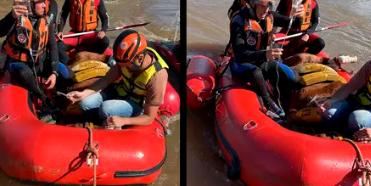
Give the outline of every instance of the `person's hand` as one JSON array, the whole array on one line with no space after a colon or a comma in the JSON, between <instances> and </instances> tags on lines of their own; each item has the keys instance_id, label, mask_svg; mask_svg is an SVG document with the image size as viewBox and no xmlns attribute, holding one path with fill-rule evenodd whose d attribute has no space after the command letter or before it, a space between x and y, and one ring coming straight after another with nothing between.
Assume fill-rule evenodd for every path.
<instances>
[{"instance_id":1,"label":"person's hand","mask_svg":"<svg viewBox=\"0 0 371 186\"><path fill-rule=\"evenodd\" d=\"M82 91L74 91L70 92L67 94L67 98L73 103L74 103L81 100L94 93L96 92L94 90L86 89Z\"/></svg>"},{"instance_id":2,"label":"person's hand","mask_svg":"<svg viewBox=\"0 0 371 186\"><path fill-rule=\"evenodd\" d=\"M304 17L305 12L304 11L304 5L303 4L299 5L298 9L297 7L293 15L295 17Z\"/></svg>"},{"instance_id":3,"label":"person's hand","mask_svg":"<svg viewBox=\"0 0 371 186\"><path fill-rule=\"evenodd\" d=\"M121 129L126 123L127 125L126 121L126 118L118 116L111 116L106 119L106 128L109 129Z\"/></svg>"},{"instance_id":4,"label":"person's hand","mask_svg":"<svg viewBox=\"0 0 371 186\"><path fill-rule=\"evenodd\" d=\"M51 74L48 78L45 83L45 85L49 85L48 84L50 85L46 88L48 89L50 89L54 88L54 85L55 87L57 77L56 74L52 73L54 74Z\"/></svg>"},{"instance_id":5,"label":"person's hand","mask_svg":"<svg viewBox=\"0 0 371 186\"><path fill-rule=\"evenodd\" d=\"M272 60L280 58L281 54L282 56L283 49L281 48L273 48L266 51L266 57L268 61L272 61Z\"/></svg>"},{"instance_id":6,"label":"person's hand","mask_svg":"<svg viewBox=\"0 0 371 186\"><path fill-rule=\"evenodd\" d=\"M99 39L103 39L105 37L106 33L104 31L100 31L100 33L99 31L97 36Z\"/></svg>"},{"instance_id":7,"label":"person's hand","mask_svg":"<svg viewBox=\"0 0 371 186\"><path fill-rule=\"evenodd\" d=\"M301 38L302 41L307 42L309 39L309 35L308 34L304 34Z\"/></svg>"},{"instance_id":8,"label":"person's hand","mask_svg":"<svg viewBox=\"0 0 371 186\"><path fill-rule=\"evenodd\" d=\"M58 39L62 41L63 41L63 32L58 32L57 35Z\"/></svg>"},{"instance_id":9,"label":"person's hand","mask_svg":"<svg viewBox=\"0 0 371 186\"><path fill-rule=\"evenodd\" d=\"M26 5L24 5L22 0L14 0L13 6L12 9L12 15L14 18L18 18L19 16L26 15L24 16L28 15L28 9Z\"/></svg>"},{"instance_id":10,"label":"person's hand","mask_svg":"<svg viewBox=\"0 0 371 186\"><path fill-rule=\"evenodd\" d=\"M362 129L358 131L357 131L353 134L353 138L357 141L364 142L369 142L371 139L371 128L365 128L363 129Z\"/></svg>"},{"instance_id":11,"label":"person's hand","mask_svg":"<svg viewBox=\"0 0 371 186\"><path fill-rule=\"evenodd\" d=\"M329 99L327 100L321 104L319 105L318 106L321 111L324 112L332 106L332 104L336 101L332 99Z\"/></svg>"}]
</instances>

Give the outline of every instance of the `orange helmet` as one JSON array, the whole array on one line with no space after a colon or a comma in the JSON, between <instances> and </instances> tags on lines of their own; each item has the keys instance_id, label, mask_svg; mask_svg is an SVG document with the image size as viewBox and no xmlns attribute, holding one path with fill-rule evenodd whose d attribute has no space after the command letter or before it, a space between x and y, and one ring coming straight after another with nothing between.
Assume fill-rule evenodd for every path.
<instances>
[{"instance_id":1,"label":"orange helmet","mask_svg":"<svg viewBox=\"0 0 371 186\"><path fill-rule=\"evenodd\" d=\"M118 62L129 62L133 60L135 56L136 56L141 53L145 50L147 46L147 42L145 37L141 34L134 30L129 29L122 32L117 38L114 43L113 48L113 53L114 59Z\"/></svg>"}]
</instances>

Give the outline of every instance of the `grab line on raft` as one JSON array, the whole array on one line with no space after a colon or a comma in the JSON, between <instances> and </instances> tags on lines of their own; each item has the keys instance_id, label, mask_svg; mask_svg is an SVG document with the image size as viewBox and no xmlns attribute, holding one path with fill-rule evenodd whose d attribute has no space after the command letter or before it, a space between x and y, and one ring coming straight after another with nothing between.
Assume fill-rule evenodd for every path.
<instances>
[{"instance_id":1,"label":"grab line on raft","mask_svg":"<svg viewBox=\"0 0 371 186\"><path fill-rule=\"evenodd\" d=\"M357 145L354 141L350 139L344 138L343 141L345 141L351 144L354 149L355 149L357 156L354 161L352 168L353 171L356 170L360 172L362 172L361 182L362 186L369 186L371 183L371 165L370 161L366 160L363 159L363 156L361 151Z\"/></svg>"}]
</instances>

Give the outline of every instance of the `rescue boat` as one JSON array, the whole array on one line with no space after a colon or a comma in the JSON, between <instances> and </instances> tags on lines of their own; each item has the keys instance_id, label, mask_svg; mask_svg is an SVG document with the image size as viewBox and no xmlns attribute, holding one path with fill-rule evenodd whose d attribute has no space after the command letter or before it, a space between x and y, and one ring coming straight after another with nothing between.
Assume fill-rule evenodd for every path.
<instances>
[{"instance_id":1,"label":"rescue boat","mask_svg":"<svg viewBox=\"0 0 371 186\"><path fill-rule=\"evenodd\" d=\"M166 158L166 130L170 117L178 113L180 105L179 96L170 83L167 84L164 102L160 107L158 116L153 123L143 126L135 126L125 127L121 130L111 130L107 129L70 127L68 124L54 125L41 122L34 114L34 107L29 94L25 89L8 83L10 78L6 75L0 78L0 102L3 106L0 109L0 168L9 176L22 180L59 184L83 184L114 185L139 184L149 184L155 182L159 175Z\"/></svg>"},{"instance_id":2,"label":"rescue boat","mask_svg":"<svg viewBox=\"0 0 371 186\"><path fill-rule=\"evenodd\" d=\"M262 107L256 94L242 86L236 86L236 82L232 77L230 71L226 70L222 77L219 79L218 88L215 100L215 130L219 147L226 162L228 169L228 177L232 179L240 179L248 185L311 185L315 186L340 185L360 185L367 182L367 176L361 176L370 174L370 165L367 160L371 160L371 149L369 144L358 143L347 139L339 140L320 137L306 134L296 131L290 130L282 126L262 112ZM211 65L204 69L197 69L203 76L214 76L210 71ZM204 65L209 64L204 60Z\"/></svg>"}]
</instances>

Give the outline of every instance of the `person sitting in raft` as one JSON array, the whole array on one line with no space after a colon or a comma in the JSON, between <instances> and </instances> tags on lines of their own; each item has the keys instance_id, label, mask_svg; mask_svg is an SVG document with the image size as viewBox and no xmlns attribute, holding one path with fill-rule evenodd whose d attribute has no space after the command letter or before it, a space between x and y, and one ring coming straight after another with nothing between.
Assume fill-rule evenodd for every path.
<instances>
[{"instance_id":1,"label":"person sitting in raft","mask_svg":"<svg viewBox=\"0 0 371 186\"><path fill-rule=\"evenodd\" d=\"M324 103L322 108L327 108L324 113L324 118L327 122L329 124L333 126L347 120L347 131L355 134L356 139L361 140L364 138L370 140L371 136L371 59L355 74L349 82L341 87L333 96L333 97Z\"/></svg>"},{"instance_id":2,"label":"person sitting in raft","mask_svg":"<svg viewBox=\"0 0 371 186\"><path fill-rule=\"evenodd\" d=\"M289 67L277 62L281 55L283 50L280 48L268 48L271 44L273 36L273 15L270 13L269 8L272 2L269 0L250 0L246 7L240 10L233 18L231 24L231 28L230 41L232 45L234 57L231 62L231 68L232 74L240 77L245 81L251 81L257 92L262 98L267 109L282 117L286 116L284 112L273 100L270 96L268 90L267 85L265 81L265 77L269 79L272 84L275 85L278 79L277 74L279 70L280 83L288 86L297 82L297 78ZM284 73L284 71L288 71L288 73Z\"/></svg>"},{"instance_id":3,"label":"person sitting in raft","mask_svg":"<svg viewBox=\"0 0 371 186\"><path fill-rule=\"evenodd\" d=\"M73 102L80 101L80 107L89 115L98 111L101 120L106 121L107 128L120 128L127 125L144 125L152 123L157 114L159 107L163 102L168 76L167 72L168 66L158 53L154 49L147 47L147 42L144 36L133 30L125 30L118 36L113 45L114 57L117 62L107 73L104 77L96 82L88 89L81 91L74 91L67 94L69 99ZM119 84L111 84L119 78L123 78Z\"/></svg>"},{"instance_id":4,"label":"person sitting in raft","mask_svg":"<svg viewBox=\"0 0 371 186\"><path fill-rule=\"evenodd\" d=\"M302 32L305 34L300 37L289 39L289 44L284 47L285 51L282 58L285 58L294 55L298 53L306 52L312 54L317 54L325 47L325 43L323 39L319 35L314 33L319 23L319 6L317 0L302 0L302 2L299 6L299 10L300 9L304 8L304 13L301 18L294 15L294 21L290 29L287 31L288 28L283 27L281 32L290 35ZM281 0L277 8L277 13L286 16L290 16L293 8L295 8L293 4L294 4L299 0ZM306 47L308 49L305 51Z\"/></svg>"},{"instance_id":5,"label":"person sitting in raft","mask_svg":"<svg viewBox=\"0 0 371 186\"><path fill-rule=\"evenodd\" d=\"M106 35L106 31L108 28L108 15L103 0L65 0L61 13L58 26L58 38L63 39L63 30L68 16L69 14L69 24L71 28L71 32L74 33L80 32L93 31L97 29L98 25L99 17L101 20L101 29L96 36L96 34L92 34L84 35L72 38L69 38L69 42L64 44L68 46L64 47L62 42L58 42L58 46L62 49L68 48L83 47L83 49L92 52L99 53L103 53L109 45L109 40Z\"/></svg>"},{"instance_id":6,"label":"person sitting in raft","mask_svg":"<svg viewBox=\"0 0 371 186\"><path fill-rule=\"evenodd\" d=\"M230 21L232 21L234 17L238 14L240 10L250 6L246 0L234 0L234 1L228 11L228 17ZM282 15L274 11L269 10L269 14L273 15L274 22L273 20L273 26L278 26L283 27L289 25L291 18L288 16ZM302 5L296 9L294 14L295 20L293 23L295 26L295 24L299 24L301 19L299 19L303 16L304 12L304 9ZM224 55L233 56L233 52L231 47L231 43L229 42L226 47ZM273 4L271 3L269 8L271 9L273 8Z\"/></svg>"},{"instance_id":7,"label":"person sitting in raft","mask_svg":"<svg viewBox=\"0 0 371 186\"><path fill-rule=\"evenodd\" d=\"M57 51L57 47L54 34L54 28L48 24L46 16L46 6L44 0L31 0L29 5L24 3L22 0L15 0L12 10L7 16L0 21L0 37L7 36L2 48L3 52L7 55L6 59L7 67L11 77L11 81L27 89L38 98L42 100L43 104L43 108L47 110L53 107L50 101L44 92L40 87L36 75L46 75L47 79L45 83L48 89L54 88L58 74L57 71L58 58ZM50 52L50 60L46 60L46 52L47 48ZM27 9L31 6L31 10Z\"/></svg>"}]
</instances>

